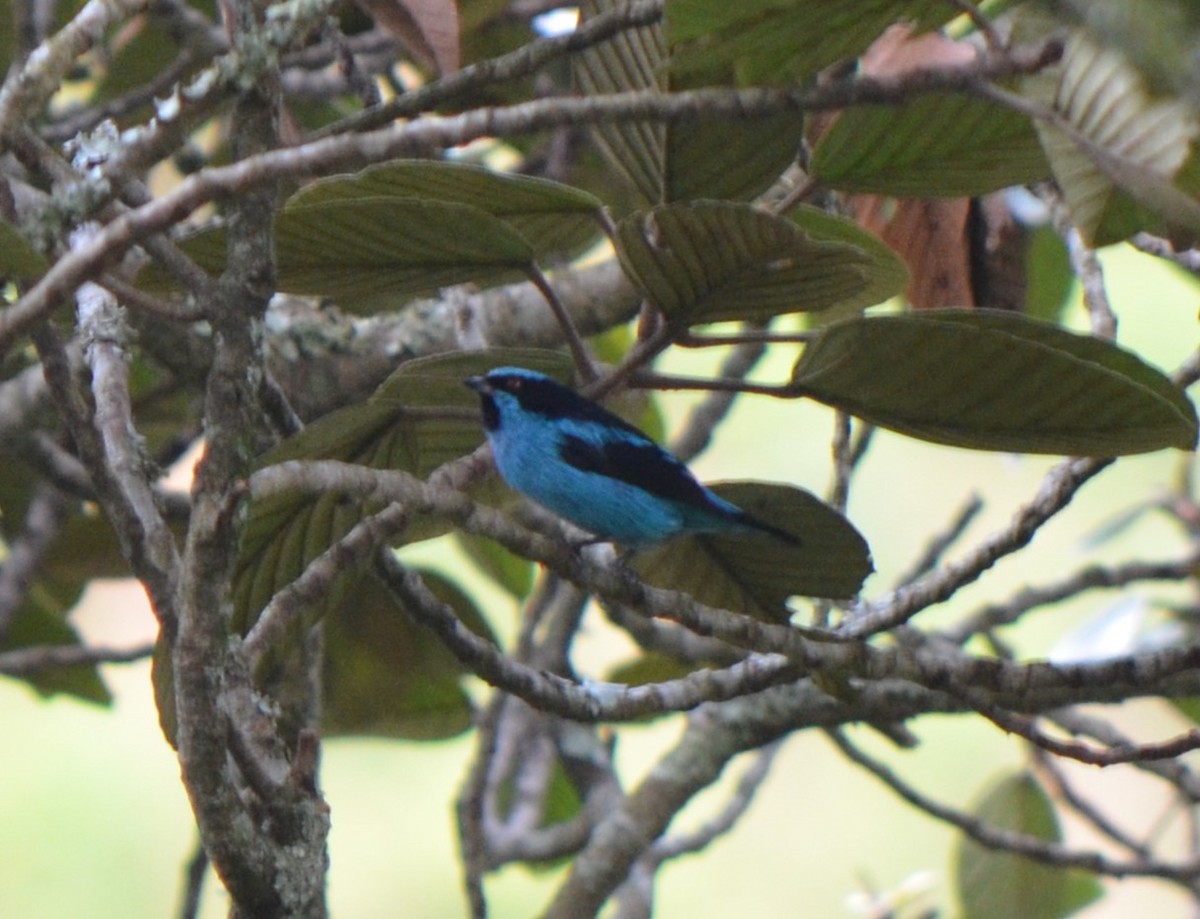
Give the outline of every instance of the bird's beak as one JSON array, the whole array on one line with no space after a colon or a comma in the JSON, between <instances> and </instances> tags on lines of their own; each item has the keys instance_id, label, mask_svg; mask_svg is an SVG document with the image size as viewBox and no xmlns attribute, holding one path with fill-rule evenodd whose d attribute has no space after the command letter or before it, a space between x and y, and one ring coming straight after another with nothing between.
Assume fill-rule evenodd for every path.
<instances>
[{"instance_id":1,"label":"bird's beak","mask_svg":"<svg viewBox=\"0 0 1200 919\"><path fill-rule=\"evenodd\" d=\"M491 392L491 388L483 376L473 375L464 380L464 384L478 392L486 394Z\"/></svg>"}]
</instances>

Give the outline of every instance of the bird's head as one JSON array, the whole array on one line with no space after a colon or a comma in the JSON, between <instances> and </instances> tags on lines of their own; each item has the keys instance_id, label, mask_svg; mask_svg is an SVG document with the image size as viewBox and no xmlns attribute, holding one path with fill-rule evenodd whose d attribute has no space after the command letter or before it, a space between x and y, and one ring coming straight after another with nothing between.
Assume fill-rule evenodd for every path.
<instances>
[{"instance_id":1,"label":"bird's head","mask_svg":"<svg viewBox=\"0 0 1200 919\"><path fill-rule=\"evenodd\" d=\"M563 414L564 403L579 397L544 374L518 367L499 367L486 374L467 378L465 384L479 393L485 428L489 431L495 431L501 426L504 416L524 412L553 416Z\"/></svg>"}]
</instances>

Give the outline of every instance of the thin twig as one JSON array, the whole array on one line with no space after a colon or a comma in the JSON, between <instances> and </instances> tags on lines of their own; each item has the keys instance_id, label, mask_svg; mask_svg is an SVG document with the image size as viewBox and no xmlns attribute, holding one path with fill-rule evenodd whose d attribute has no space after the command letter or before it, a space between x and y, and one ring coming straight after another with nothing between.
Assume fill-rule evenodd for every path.
<instances>
[{"instance_id":1,"label":"thin twig","mask_svg":"<svg viewBox=\"0 0 1200 919\"><path fill-rule=\"evenodd\" d=\"M936 568L944 555L961 537L966 529L982 510L984 505L982 499L976 494L971 494L944 529L930 540L921 554L913 563L909 569L896 579L897 586L909 584Z\"/></svg>"},{"instance_id":2,"label":"thin twig","mask_svg":"<svg viewBox=\"0 0 1200 919\"><path fill-rule=\"evenodd\" d=\"M960 645L974 635L1014 623L1027 612L1058 603L1094 589L1117 589L1145 581L1181 582L1192 578L1200 561L1200 550L1178 561L1164 562L1132 562L1110 567L1097 565L1083 568L1059 582L1040 587L1026 587L1006 602L987 605L940 633L946 639Z\"/></svg>"},{"instance_id":3,"label":"thin twig","mask_svg":"<svg viewBox=\"0 0 1200 919\"><path fill-rule=\"evenodd\" d=\"M1089 316L1092 335L1111 342L1117 338L1117 318L1109 301L1102 267L1094 249L1086 243L1078 227L1073 224L1065 204L1057 194L1047 189L1040 195L1049 207L1054 228L1066 247L1072 270L1082 285L1084 304Z\"/></svg>"},{"instance_id":4,"label":"thin twig","mask_svg":"<svg viewBox=\"0 0 1200 919\"><path fill-rule=\"evenodd\" d=\"M568 311L559 298L553 286L535 264L529 264L527 271L528 279L542 295L550 307L562 331L564 340L570 350L577 370L583 383L587 384L596 380L597 374L583 341Z\"/></svg>"},{"instance_id":5,"label":"thin twig","mask_svg":"<svg viewBox=\"0 0 1200 919\"><path fill-rule=\"evenodd\" d=\"M19 609L25 601L30 587L39 574L38 568L45 554L59 534L68 517L70 504L64 493L54 486L42 483L34 488L19 531L8 539L7 554L0 568L0 646L4 645L4 640Z\"/></svg>"},{"instance_id":6,"label":"thin twig","mask_svg":"<svg viewBox=\"0 0 1200 919\"><path fill-rule=\"evenodd\" d=\"M1112 463L1112 459L1067 459L1048 473L1034 499L1021 508L1007 527L988 538L962 561L944 567L869 604L846 621L840 633L846 638L862 638L885 631L905 623L919 612L946 599L967 584L973 582L1002 558L1026 546L1046 522L1067 506L1083 485Z\"/></svg>"},{"instance_id":7,"label":"thin twig","mask_svg":"<svg viewBox=\"0 0 1200 919\"><path fill-rule=\"evenodd\" d=\"M683 462L688 463L709 446L715 429L733 407L737 393L729 390L711 391L706 398L690 412L682 430L671 445L672 452ZM738 345L723 361L718 374L722 379L744 380L759 362L765 353L765 346L760 342L749 342Z\"/></svg>"},{"instance_id":8,"label":"thin twig","mask_svg":"<svg viewBox=\"0 0 1200 919\"><path fill-rule=\"evenodd\" d=\"M1170 241L1145 232L1139 232L1128 240L1131 245L1143 252L1169 261L1193 274L1200 274L1200 249L1192 248L1177 250Z\"/></svg>"},{"instance_id":9,"label":"thin twig","mask_svg":"<svg viewBox=\"0 0 1200 919\"><path fill-rule=\"evenodd\" d=\"M479 88L522 77L561 57L572 54L607 40L625 30L655 23L661 19L665 0L636 0L594 17L566 35L542 38L506 55L474 64L383 105L357 113L314 132L311 139L338 135L350 131L364 131L381 127L398 119L412 117Z\"/></svg>"},{"instance_id":10,"label":"thin twig","mask_svg":"<svg viewBox=\"0 0 1200 919\"><path fill-rule=\"evenodd\" d=\"M194 853L185 866L183 895L179 913L180 919L197 919L200 913L203 891L203 883L207 873L209 863L207 855L202 843L198 838Z\"/></svg>"},{"instance_id":11,"label":"thin twig","mask_svg":"<svg viewBox=\"0 0 1200 919\"><path fill-rule=\"evenodd\" d=\"M130 663L146 659L153 653L153 645L141 645L128 648L115 648L75 645L53 645L23 648L0 653L0 672L12 676L27 676L58 668L107 664Z\"/></svg>"},{"instance_id":12,"label":"thin twig","mask_svg":"<svg viewBox=\"0 0 1200 919\"><path fill-rule=\"evenodd\" d=\"M1194 859L1173 863L1150 859L1120 861L1098 852L1072 851L1064 846L1022 833L993 826L976 817L943 804L918 791L902 779L884 763L869 756L848 740L839 728L827 732L833 742L849 760L872 774L900 797L928 815L958 828L973 840L986 848L1014 853L1051 866L1076 868L1113 877L1158 877L1189 885L1200 875L1200 860Z\"/></svg>"},{"instance_id":13,"label":"thin twig","mask_svg":"<svg viewBox=\"0 0 1200 919\"><path fill-rule=\"evenodd\" d=\"M781 112L826 110L867 103L892 103L930 92L970 88L990 79L1039 70L1061 56L1061 44L1051 41L1033 48L1020 48L1000 57L984 55L972 66L916 70L899 78L858 77L798 90L759 88L742 90L704 89L665 95L645 90L603 96L541 99L508 107L484 108L450 116L429 116L369 133L343 135L246 157L231 165L207 169L184 180L171 191L109 223L90 243L64 256L19 300L0 313L0 352L10 346L14 338L52 310L63 296L146 236L164 229L215 197L234 197L252 187L386 160L405 154L456 145L485 136L525 134L581 122L645 120L681 121L703 118L756 118ZM142 145L132 146L106 162L105 170L121 174L138 167L146 156L156 156L158 140L152 137Z\"/></svg>"},{"instance_id":14,"label":"thin twig","mask_svg":"<svg viewBox=\"0 0 1200 919\"><path fill-rule=\"evenodd\" d=\"M1038 769L1053 786L1053 790L1073 811L1090 824L1098 831L1126 849L1136 857L1144 859L1153 858L1153 853L1149 847L1135 839L1114 823L1097 807L1080 796L1068 780L1060 764L1044 750L1034 746L1035 762Z\"/></svg>"},{"instance_id":15,"label":"thin twig","mask_svg":"<svg viewBox=\"0 0 1200 919\"><path fill-rule=\"evenodd\" d=\"M1144 744L1123 744L1116 748L1100 749L1087 744L1053 738L1037 728L1034 719L1016 715L984 702L979 702L978 712L1004 731L1018 735L1046 752L1094 766L1104 766L1156 760L1173 759L1200 748L1200 730L1194 729L1167 741Z\"/></svg>"},{"instance_id":16,"label":"thin twig","mask_svg":"<svg viewBox=\"0 0 1200 919\"><path fill-rule=\"evenodd\" d=\"M651 846L646 857L656 864L688 854L703 851L716 839L732 830L748 809L758 791L770 773L771 766L783 745L783 741L777 741L762 748L755 753L751 764L740 777L730 798L716 815L694 830L671 837L660 838Z\"/></svg>"}]
</instances>

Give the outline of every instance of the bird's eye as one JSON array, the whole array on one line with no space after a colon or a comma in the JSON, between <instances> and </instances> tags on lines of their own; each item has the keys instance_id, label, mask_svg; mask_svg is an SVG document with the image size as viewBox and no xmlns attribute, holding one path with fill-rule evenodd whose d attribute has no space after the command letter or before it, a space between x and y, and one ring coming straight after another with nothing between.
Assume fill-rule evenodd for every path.
<instances>
[{"instance_id":1,"label":"bird's eye","mask_svg":"<svg viewBox=\"0 0 1200 919\"><path fill-rule=\"evenodd\" d=\"M511 378L506 381L506 387L508 391L514 394L518 393L522 389L523 381L519 378Z\"/></svg>"}]
</instances>

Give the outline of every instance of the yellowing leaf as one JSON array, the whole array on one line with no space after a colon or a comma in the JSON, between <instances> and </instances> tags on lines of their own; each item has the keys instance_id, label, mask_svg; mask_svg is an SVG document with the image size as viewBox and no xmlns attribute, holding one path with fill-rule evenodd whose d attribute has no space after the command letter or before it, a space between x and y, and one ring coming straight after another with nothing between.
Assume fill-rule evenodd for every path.
<instances>
[{"instance_id":1,"label":"yellowing leaf","mask_svg":"<svg viewBox=\"0 0 1200 919\"><path fill-rule=\"evenodd\" d=\"M1080 30L1070 34L1062 62L1057 68L1024 80L1024 93L1052 107L1063 119L1061 126L1040 120L1035 123L1055 176L1063 190L1075 224L1097 245L1117 241L1159 218L1171 229L1200 234L1200 204L1191 192L1174 182L1193 153L1193 142L1200 131L1200 119L1181 101L1151 97L1137 72L1118 52L1102 47Z\"/></svg>"}]
</instances>

